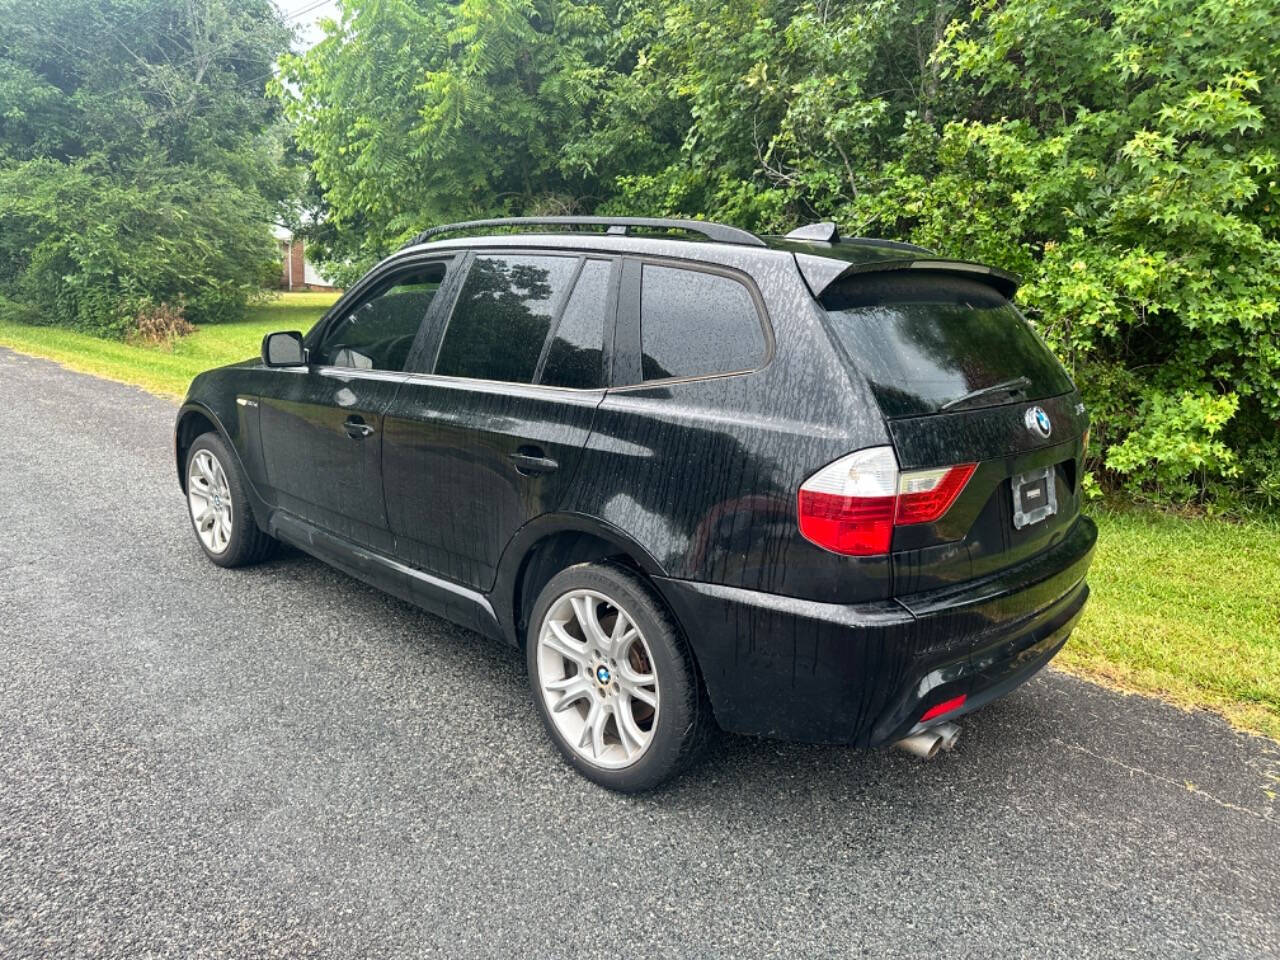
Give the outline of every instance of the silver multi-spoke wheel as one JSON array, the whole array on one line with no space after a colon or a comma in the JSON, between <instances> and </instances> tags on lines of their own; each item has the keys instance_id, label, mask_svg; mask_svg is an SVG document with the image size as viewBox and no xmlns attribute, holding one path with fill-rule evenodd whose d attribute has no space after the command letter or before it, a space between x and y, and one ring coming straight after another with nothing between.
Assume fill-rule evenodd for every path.
<instances>
[{"instance_id":1,"label":"silver multi-spoke wheel","mask_svg":"<svg viewBox=\"0 0 1280 960\"><path fill-rule=\"evenodd\" d=\"M563 594L551 605L543 619L537 637L537 684L552 722L566 743L584 760L597 767L616 769L630 766L642 757L653 739L660 703L658 682L650 649L632 617L615 601L596 591L580 589Z\"/></svg>"},{"instance_id":2,"label":"silver multi-spoke wheel","mask_svg":"<svg viewBox=\"0 0 1280 960\"><path fill-rule=\"evenodd\" d=\"M577 563L563 568L541 587L531 612L526 647L528 673L537 710L557 748L581 775L607 788L628 793L651 789L675 776L697 756L714 726L709 703L681 629L657 589L638 571L610 558L602 561Z\"/></svg>"},{"instance_id":3,"label":"silver multi-spoke wheel","mask_svg":"<svg viewBox=\"0 0 1280 960\"><path fill-rule=\"evenodd\" d=\"M205 547L212 553L221 554L227 549L232 533L233 516L231 495L226 475L218 460L209 450L201 449L196 452L191 460L187 488L190 511L196 531Z\"/></svg>"}]
</instances>

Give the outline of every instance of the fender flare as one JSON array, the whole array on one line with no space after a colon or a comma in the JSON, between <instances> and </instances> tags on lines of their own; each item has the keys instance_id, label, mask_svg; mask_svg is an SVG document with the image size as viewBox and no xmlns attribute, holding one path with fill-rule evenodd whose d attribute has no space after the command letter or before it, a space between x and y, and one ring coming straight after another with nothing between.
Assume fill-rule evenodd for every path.
<instances>
[{"instance_id":1,"label":"fender flare","mask_svg":"<svg viewBox=\"0 0 1280 960\"><path fill-rule=\"evenodd\" d=\"M234 457L250 499L255 521L265 532L273 509L257 489L245 465L222 420L211 407L200 401L187 400L180 408L176 418L173 434L173 453L180 487L185 495L185 464L180 458L179 438L184 422L196 413L211 422L220 438Z\"/></svg>"},{"instance_id":2,"label":"fender flare","mask_svg":"<svg viewBox=\"0 0 1280 960\"><path fill-rule=\"evenodd\" d=\"M517 625L519 600L516 591L525 562L538 544L548 537L577 533L593 536L615 547L634 561L643 573L651 577L666 577L665 569L647 549L619 528L603 520L586 514L557 512L541 514L521 526L507 543L500 558L493 588L488 595L506 639L514 645L518 642Z\"/></svg>"}]
</instances>

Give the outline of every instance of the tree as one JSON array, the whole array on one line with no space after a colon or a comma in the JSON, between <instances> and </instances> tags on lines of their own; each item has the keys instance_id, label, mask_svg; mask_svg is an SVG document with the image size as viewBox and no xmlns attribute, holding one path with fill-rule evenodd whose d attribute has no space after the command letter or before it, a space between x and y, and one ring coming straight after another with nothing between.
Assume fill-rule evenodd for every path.
<instances>
[{"instance_id":1,"label":"tree","mask_svg":"<svg viewBox=\"0 0 1280 960\"><path fill-rule=\"evenodd\" d=\"M952 24L934 55L958 108L942 125L908 124L882 170L884 187L854 206L854 216L889 234L907 236L951 253L996 261L1026 275L1021 300L1081 383L1097 423L1097 466L1110 481L1181 499L1236 485L1273 500L1280 496L1280 248L1277 177L1280 152L1280 77L1273 44L1280 31L1280 7L1269 0L1019 0L1013 4L988 1Z\"/></svg>"},{"instance_id":2,"label":"tree","mask_svg":"<svg viewBox=\"0 0 1280 960\"><path fill-rule=\"evenodd\" d=\"M1074 373L1094 417L1092 468L1104 483L1166 498L1280 494L1280 77L1273 39L1280 35L1280 5L1271 0L602 0L344 0L342 16L318 48L288 61L280 93L311 161L318 202L327 209L324 248L354 273L430 223L476 215L576 211L713 217L767 232L822 218L836 219L847 232L917 241L949 255L992 262L1024 275L1021 306Z\"/></svg>"},{"instance_id":3,"label":"tree","mask_svg":"<svg viewBox=\"0 0 1280 960\"><path fill-rule=\"evenodd\" d=\"M608 40L608 26L599 6L567 0L381 0L375 3L344 3L341 19L328 25L326 38L303 55L286 57L276 90L296 128L297 143L314 159L310 168L323 193L329 228L317 232L328 249L346 256L352 273L388 252L428 224L487 212L574 211L596 184L588 172L567 170L559 158L565 132L578 124L600 71L595 62Z\"/></svg>"},{"instance_id":4,"label":"tree","mask_svg":"<svg viewBox=\"0 0 1280 960\"><path fill-rule=\"evenodd\" d=\"M662 132L677 115L676 150L659 151L618 179L610 209L712 216L771 230L820 217L837 219L848 231L915 241L955 256L992 262L1024 274L1021 305L1074 372L1095 417L1093 466L1108 483L1178 500L1237 490L1280 499L1280 189L1280 73L1274 53L1280 9L1272 0L986 0L974 5L934 0L840 4L816 0L668 0L659 3L634 68L609 86L623 105L646 104L648 129ZM605 105L586 146L625 153L636 114Z\"/></svg>"},{"instance_id":5,"label":"tree","mask_svg":"<svg viewBox=\"0 0 1280 960\"><path fill-rule=\"evenodd\" d=\"M139 313L162 303L180 306L197 322L235 317L260 287L276 255L268 224L295 187L283 160L283 132L278 105L264 95L274 62L287 48L290 34L269 0L0 0L0 312L34 322L55 323L98 332L124 332Z\"/></svg>"}]
</instances>

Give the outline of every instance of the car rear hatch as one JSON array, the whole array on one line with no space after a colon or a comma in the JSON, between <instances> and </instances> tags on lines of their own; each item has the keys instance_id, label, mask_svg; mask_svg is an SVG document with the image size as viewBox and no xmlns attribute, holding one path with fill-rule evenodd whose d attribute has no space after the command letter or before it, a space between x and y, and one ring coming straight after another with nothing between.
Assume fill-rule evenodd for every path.
<instances>
[{"instance_id":1,"label":"car rear hatch","mask_svg":"<svg viewBox=\"0 0 1280 960\"><path fill-rule=\"evenodd\" d=\"M985 577L1028 560L1062 540L1079 515L1081 463L1087 419L1068 375L1005 295L1013 291L1007 275L995 278L957 272L940 263L936 268L854 273L837 279L820 292L832 332L847 353L852 366L867 380L885 418L901 472L975 464L960 494L937 521L896 526L892 538L893 595L910 608L912 595Z\"/></svg>"}]
</instances>

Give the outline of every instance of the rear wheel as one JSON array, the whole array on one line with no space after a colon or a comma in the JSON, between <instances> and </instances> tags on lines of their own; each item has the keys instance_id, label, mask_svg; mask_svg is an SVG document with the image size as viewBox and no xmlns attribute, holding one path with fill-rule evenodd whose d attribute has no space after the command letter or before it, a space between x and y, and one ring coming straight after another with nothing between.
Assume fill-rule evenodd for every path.
<instances>
[{"instance_id":1,"label":"rear wheel","mask_svg":"<svg viewBox=\"0 0 1280 960\"><path fill-rule=\"evenodd\" d=\"M713 723L693 660L678 627L650 586L640 576L613 564L581 564L562 571L546 585L535 604L527 647L528 667L536 705L554 742L569 762L586 777L610 789L629 792L651 789L677 774L697 756Z\"/></svg>"},{"instance_id":2,"label":"rear wheel","mask_svg":"<svg viewBox=\"0 0 1280 960\"><path fill-rule=\"evenodd\" d=\"M188 452L186 466L186 485L189 513L196 538L207 557L216 564L227 568L259 563L273 552L277 542L260 530L255 522L238 462L217 433L209 432L197 437Z\"/></svg>"}]
</instances>

